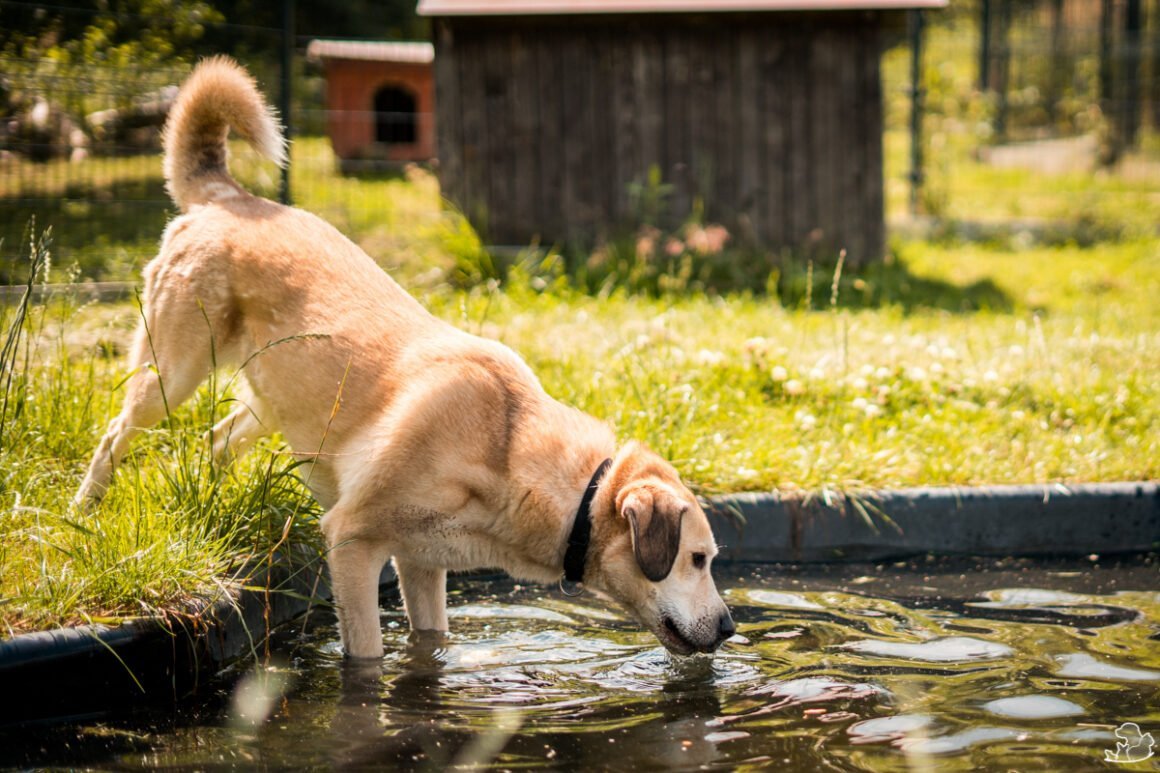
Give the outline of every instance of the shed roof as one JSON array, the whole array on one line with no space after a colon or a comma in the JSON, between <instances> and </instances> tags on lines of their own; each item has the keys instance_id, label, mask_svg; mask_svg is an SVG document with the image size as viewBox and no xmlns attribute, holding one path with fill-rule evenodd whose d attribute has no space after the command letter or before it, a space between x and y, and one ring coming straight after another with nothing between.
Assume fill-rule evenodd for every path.
<instances>
[{"instance_id":1,"label":"shed roof","mask_svg":"<svg viewBox=\"0 0 1160 773\"><path fill-rule=\"evenodd\" d=\"M883 10L944 8L949 0L418 0L418 14L426 16L479 16L568 15L742 12L824 11L859 10Z\"/></svg>"},{"instance_id":2,"label":"shed roof","mask_svg":"<svg viewBox=\"0 0 1160 773\"><path fill-rule=\"evenodd\" d=\"M434 46L428 42L388 42L316 39L308 43L307 58L311 61L334 59L373 61L414 64L426 64L434 61Z\"/></svg>"}]
</instances>

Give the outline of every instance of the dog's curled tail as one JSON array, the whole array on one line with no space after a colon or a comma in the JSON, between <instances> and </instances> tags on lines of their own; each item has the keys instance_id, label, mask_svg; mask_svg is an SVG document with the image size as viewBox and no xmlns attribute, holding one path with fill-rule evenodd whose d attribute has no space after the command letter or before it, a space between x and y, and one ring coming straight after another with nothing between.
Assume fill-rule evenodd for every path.
<instances>
[{"instance_id":1,"label":"dog's curled tail","mask_svg":"<svg viewBox=\"0 0 1160 773\"><path fill-rule=\"evenodd\" d=\"M201 61L183 85L169 114L163 134L164 172L168 191L180 209L185 212L192 206L223 195L222 182L230 187L224 190L237 190L237 184L229 174L227 138L230 129L248 141L259 153L281 166L286 163L286 144L275 112L266 102L253 78L230 57L217 56Z\"/></svg>"}]
</instances>

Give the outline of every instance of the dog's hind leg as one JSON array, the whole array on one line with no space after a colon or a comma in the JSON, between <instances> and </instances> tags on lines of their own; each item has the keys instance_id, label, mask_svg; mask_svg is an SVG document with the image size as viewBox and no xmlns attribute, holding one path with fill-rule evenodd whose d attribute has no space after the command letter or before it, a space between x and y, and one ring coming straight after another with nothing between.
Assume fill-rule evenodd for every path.
<instances>
[{"instance_id":1,"label":"dog's hind leg","mask_svg":"<svg viewBox=\"0 0 1160 773\"><path fill-rule=\"evenodd\" d=\"M214 459L220 463L225 463L242 456L253 446L256 441L270 434L272 430L262 417L269 415L255 396L249 395L239 398L238 407L213 427L209 434Z\"/></svg>"},{"instance_id":2,"label":"dog's hind leg","mask_svg":"<svg viewBox=\"0 0 1160 773\"><path fill-rule=\"evenodd\" d=\"M75 497L76 503L81 505L101 498L107 490L114 471L127 451L130 443L140 432L157 424L173 409L190 397L209 372L212 365L212 351L204 320L187 315L187 319L166 319L166 326L171 325L165 338L151 340L150 332L165 329L154 320L139 327L130 355L131 375L127 381L125 398L120 412L110 423L94 454L92 461Z\"/></svg>"},{"instance_id":3,"label":"dog's hind leg","mask_svg":"<svg viewBox=\"0 0 1160 773\"><path fill-rule=\"evenodd\" d=\"M421 566L401 560L396 555L395 565L405 609L412 631L438 631L445 632L449 629L446 611L446 570Z\"/></svg>"}]
</instances>

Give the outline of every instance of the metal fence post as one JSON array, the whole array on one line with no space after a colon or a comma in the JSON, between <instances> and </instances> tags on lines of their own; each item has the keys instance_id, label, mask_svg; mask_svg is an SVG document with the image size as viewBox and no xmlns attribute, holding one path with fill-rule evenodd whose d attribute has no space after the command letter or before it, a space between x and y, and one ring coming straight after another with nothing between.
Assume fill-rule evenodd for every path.
<instances>
[{"instance_id":1,"label":"metal fence post","mask_svg":"<svg viewBox=\"0 0 1160 773\"><path fill-rule=\"evenodd\" d=\"M979 90L985 92L990 89L991 35L991 0L981 0L980 17L979 21L980 37L979 62Z\"/></svg>"},{"instance_id":2,"label":"metal fence post","mask_svg":"<svg viewBox=\"0 0 1160 773\"><path fill-rule=\"evenodd\" d=\"M922 68L924 16L922 10L911 10L908 15L908 23L911 52L910 72L911 82L911 104L910 127L911 140L910 169L910 213L916 216L919 212L920 194L924 179L923 168L922 135L922 126L924 106L924 91L922 83Z\"/></svg>"},{"instance_id":3,"label":"metal fence post","mask_svg":"<svg viewBox=\"0 0 1160 773\"><path fill-rule=\"evenodd\" d=\"M1099 61L1098 68L1099 102L1104 120L1108 125L1104 144L1101 149L1100 160L1103 165L1111 166L1118 160L1121 140L1116 113L1116 100L1114 74L1114 36L1113 23L1115 8L1114 0L1102 0L1099 21Z\"/></svg>"},{"instance_id":4,"label":"metal fence post","mask_svg":"<svg viewBox=\"0 0 1160 773\"><path fill-rule=\"evenodd\" d=\"M282 8L281 88L279 109L284 127L284 132L287 142L291 140L293 133L292 108L292 75L294 52L294 0L283 0ZM281 180L279 198L282 204L291 205L291 186L290 179L291 167L290 156L288 152L286 162L281 171Z\"/></svg>"}]
</instances>

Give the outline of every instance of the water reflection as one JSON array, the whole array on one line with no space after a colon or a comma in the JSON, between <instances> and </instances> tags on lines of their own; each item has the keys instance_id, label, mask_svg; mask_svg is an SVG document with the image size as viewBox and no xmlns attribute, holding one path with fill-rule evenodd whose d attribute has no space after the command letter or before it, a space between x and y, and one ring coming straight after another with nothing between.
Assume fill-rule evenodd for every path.
<instances>
[{"instance_id":1,"label":"water reflection","mask_svg":"<svg viewBox=\"0 0 1160 773\"><path fill-rule=\"evenodd\" d=\"M1082 715L1086 713L1084 708L1071 701L1048 695L1022 695L996 699L983 704L982 709L995 716L1024 719L1048 719Z\"/></svg>"},{"instance_id":2,"label":"water reflection","mask_svg":"<svg viewBox=\"0 0 1160 773\"><path fill-rule=\"evenodd\" d=\"M937 663L960 663L976 661L996 660L1012 655L1012 649L1004 644L967 637L948 637L919 642L881 641L877 640L857 640L840 646L845 650L870 655L903 660Z\"/></svg>"},{"instance_id":3,"label":"water reflection","mask_svg":"<svg viewBox=\"0 0 1160 773\"><path fill-rule=\"evenodd\" d=\"M1100 661L1091 655L1084 653L1072 653L1057 656L1055 659L1060 665L1056 673L1061 676L1089 678L1114 682L1134 682L1141 681L1160 682L1160 671L1126 667Z\"/></svg>"}]
</instances>

